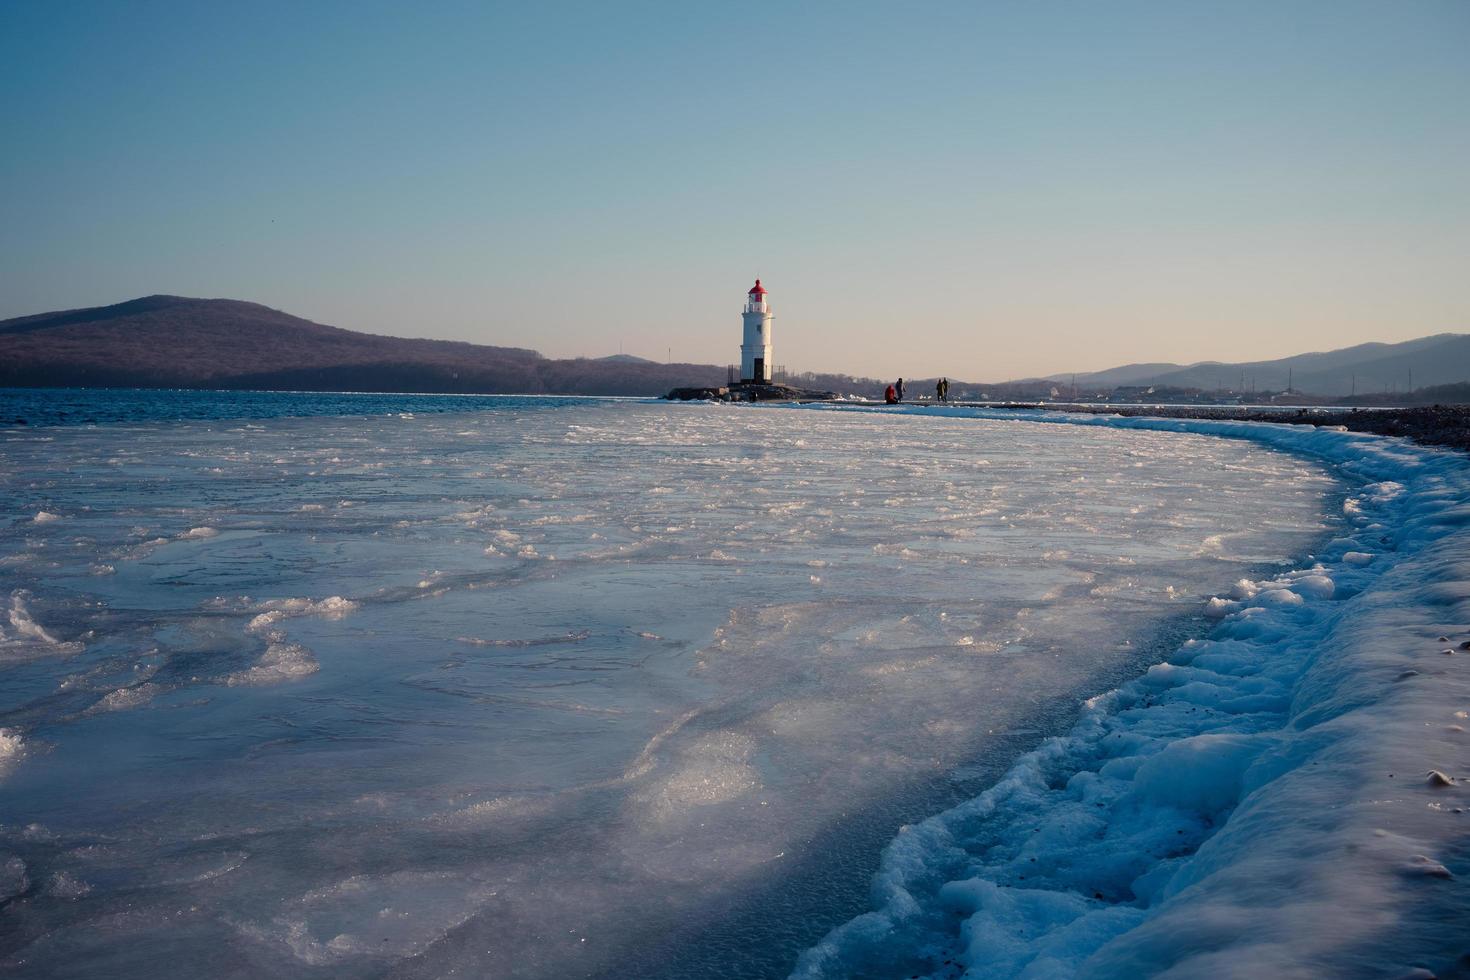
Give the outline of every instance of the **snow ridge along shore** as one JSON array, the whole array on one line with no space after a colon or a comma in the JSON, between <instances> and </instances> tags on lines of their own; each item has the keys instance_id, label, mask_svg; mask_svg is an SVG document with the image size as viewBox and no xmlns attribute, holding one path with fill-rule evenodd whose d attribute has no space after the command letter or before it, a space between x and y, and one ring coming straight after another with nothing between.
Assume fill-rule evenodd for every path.
<instances>
[{"instance_id":1,"label":"snow ridge along shore","mask_svg":"<svg viewBox=\"0 0 1470 980\"><path fill-rule=\"evenodd\" d=\"M899 412L1187 432L1248 439L1332 463L1353 489L1345 503L1348 530L1302 567L1267 581L1240 581L1206 606L1219 625L1124 687L1091 700L1073 730L1022 758L998 784L971 801L903 830L886 849L873 885L874 910L837 928L800 958L793 977L901 976L906 977L1432 977L1470 973L1470 734L1470 556L1470 461L1460 453L1416 447L1402 440L1297 425L906 407Z\"/></svg>"}]
</instances>

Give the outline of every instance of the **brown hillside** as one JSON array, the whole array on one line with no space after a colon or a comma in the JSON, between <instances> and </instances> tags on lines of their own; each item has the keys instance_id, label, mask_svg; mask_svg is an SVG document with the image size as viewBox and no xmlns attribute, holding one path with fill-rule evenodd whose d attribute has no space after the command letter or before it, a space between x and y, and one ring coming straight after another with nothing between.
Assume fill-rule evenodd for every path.
<instances>
[{"instance_id":1,"label":"brown hillside","mask_svg":"<svg viewBox=\"0 0 1470 980\"><path fill-rule=\"evenodd\" d=\"M43 314L0 321L0 386L184 387L331 390L658 395L677 385L723 382L723 367L580 359L552 360L526 349L372 335L316 323L254 303L158 295L105 307Z\"/></svg>"}]
</instances>

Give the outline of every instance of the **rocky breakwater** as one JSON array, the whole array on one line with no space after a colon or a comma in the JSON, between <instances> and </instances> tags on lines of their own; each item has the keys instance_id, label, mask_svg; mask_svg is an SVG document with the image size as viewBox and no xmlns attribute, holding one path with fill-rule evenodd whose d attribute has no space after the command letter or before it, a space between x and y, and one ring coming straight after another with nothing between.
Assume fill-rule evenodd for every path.
<instances>
[{"instance_id":1,"label":"rocky breakwater","mask_svg":"<svg viewBox=\"0 0 1470 980\"><path fill-rule=\"evenodd\" d=\"M682 387L673 389L664 397L668 400L688 401L697 400L727 402L793 401L824 401L837 400L840 396L834 392L799 388L782 384L742 384L714 387Z\"/></svg>"},{"instance_id":2,"label":"rocky breakwater","mask_svg":"<svg viewBox=\"0 0 1470 980\"><path fill-rule=\"evenodd\" d=\"M1470 452L1470 405L1439 405L1384 409L1346 409L1315 407L1303 407L1295 409L1266 409L1248 406L1233 408L1201 406L1120 406L1048 406L1066 411L1106 414L1233 421L1266 421L1319 426L1340 426L1350 431L1405 437L1424 445L1448 447Z\"/></svg>"}]
</instances>

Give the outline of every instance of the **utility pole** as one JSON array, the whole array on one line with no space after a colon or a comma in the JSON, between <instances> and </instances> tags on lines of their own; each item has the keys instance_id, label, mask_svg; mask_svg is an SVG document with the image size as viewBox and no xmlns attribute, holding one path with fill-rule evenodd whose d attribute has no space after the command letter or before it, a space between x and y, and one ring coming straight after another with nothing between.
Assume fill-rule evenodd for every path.
<instances>
[{"instance_id":1,"label":"utility pole","mask_svg":"<svg viewBox=\"0 0 1470 980\"><path fill-rule=\"evenodd\" d=\"M1293 385L1293 369L1289 365L1288 372L1288 382L1286 392L1288 394L1292 393Z\"/></svg>"}]
</instances>

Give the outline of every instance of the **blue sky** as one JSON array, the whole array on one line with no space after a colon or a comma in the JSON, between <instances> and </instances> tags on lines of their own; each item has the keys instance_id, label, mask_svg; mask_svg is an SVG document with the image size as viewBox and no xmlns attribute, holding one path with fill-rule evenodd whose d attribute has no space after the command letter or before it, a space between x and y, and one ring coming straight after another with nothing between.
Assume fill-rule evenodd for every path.
<instances>
[{"instance_id":1,"label":"blue sky","mask_svg":"<svg viewBox=\"0 0 1470 980\"><path fill-rule=\"evenodd\" d=\"M722 363L737 359L740 300L756 274L771 288L777 361L792 368L994 379L1144 360L1245 359L1470 328L1470 3L1447 2L1008 2L904 5L11 3L0 7L0 317L119 301L154 292L249 299L328 323L376 332L530 346L552 355L627 353Z\"/></svg>"}]
</instances>

